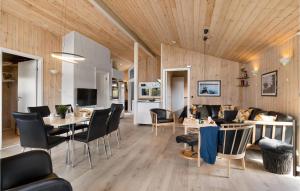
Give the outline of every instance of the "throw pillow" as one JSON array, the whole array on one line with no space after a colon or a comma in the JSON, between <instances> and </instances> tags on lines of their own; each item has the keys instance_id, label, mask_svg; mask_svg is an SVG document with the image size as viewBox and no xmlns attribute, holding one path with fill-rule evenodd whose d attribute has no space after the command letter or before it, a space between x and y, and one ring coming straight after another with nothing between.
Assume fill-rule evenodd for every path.
<instances>
[{"instance_id":1,"label":"throw pillow","mask_svg":"<svg viewBox=\"0 0 300 191\"><path fill-rule=\"evenodd\" d=\"M272 122L276 121L277 116L272 116L263 114L259 114L255 116L254 120L257 121L263 121Z\"/></svg>"},{"instance_id":2,"label":"throw pillow","mask_svg":"<svg viewBox=\"0 0 300 191\"><path fill-rule=\"evenodd\" d=\"M250 115L252 111L252 109L240 109L238 112L237 116L236 117L233 121L239 123L241 123L245 121L246 120L248 120Z\"/></svg>"},{"instance_id":3,"label":"throw pillow","mask_svg":"<svg viewBox=\"0 0 300 191\"><path fill-rule=\"evenodd\" d=\"M222 118L223 120L224 116L224 111L230 110L234 110L235 107L231 105L222 105L220 109L218 114L218 118Z\"/></svg>"},{"instance_id":4,"label":"throw pillow","mask_svg":"<svg viewBox=\"0 0 300 191\"><path fill-rule=\"evenodd\" d=\"M209 115L208 112L207 108L205 106L201 105L200 104L197 108L197 112L198 111L200 115L199 118L203 120L207 119Z\"/></svg>"}]
</instances>

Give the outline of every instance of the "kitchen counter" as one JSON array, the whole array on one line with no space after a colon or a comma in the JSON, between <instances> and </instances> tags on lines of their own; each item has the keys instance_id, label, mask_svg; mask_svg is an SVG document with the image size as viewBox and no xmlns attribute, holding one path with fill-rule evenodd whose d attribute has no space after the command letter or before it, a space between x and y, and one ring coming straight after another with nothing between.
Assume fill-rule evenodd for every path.
<instances>
[{"instance_id":1,"label":"kitchen counter","mask_svg":"<svg viewBox=\"0 0 300 191\"><path fill-rule=\"evenodd\" d=\"M160 100L152 101L154 102L147 100L138 100L137 105L136 119L138 124L144 124L151 125L152 123L150 112L151 109L156 108L160 108Z\"/></svg>"}]
</instances>

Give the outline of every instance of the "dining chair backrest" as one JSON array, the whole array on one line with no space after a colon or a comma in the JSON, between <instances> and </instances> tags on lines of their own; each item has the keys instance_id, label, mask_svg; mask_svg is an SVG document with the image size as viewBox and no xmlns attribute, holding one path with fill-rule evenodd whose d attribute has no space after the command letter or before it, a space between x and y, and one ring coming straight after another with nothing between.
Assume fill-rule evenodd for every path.
<instances>
[{"instance_id":1,"label":"dining chair backrest","mask_svg":"<svg viewBox=\"0 0 300 191\"><path fill-rule=\"evenodd\" d=\"M149 112L152 112L156 114L158 120L159 119L167 119L167 110L159 108L154 108L149 110L151 111ZM153 118L152 121L154 120Z\"/></svg>"},{"instance_id":2,"label":"dining chair backrest","mask_svg":"<svg viewBox=\"0 0 300 191\"><path fill-rule=\"evenodd\" d=\"M47 134L44 125L44 123L39 113L25 113L15 112L12 114L16 121L17 127L19 129L20 135L20 143L22 147L38 148L42 148L46 149L48 143L47 138Z\"/></svg>"},{"instance_id":3,"label":"dining chair backrest","mask_svg":"<svg viewBox=\"0 0 300 191\"><path fill-rule=\"evenodd\" d=\"M90 119L88 131L87 142L91 141L104 136L106 135L107 128L106 123L109 116L110 110L111 109L105 109L101 110L94 110L92 114Z\"/></svg>"},{"instance_id":4,"label":"dining chair backrest","mask_svg":"<svg viewBox=\"0 0 300 191\"><path fill-rule=\"evenodd\" d=\"M59 114L58 110L60 106L66 106L68 108L67 113L73 113L73 108L71 104L62 104L60 105L55 105L55 109L57 114Z\"/></svg>"},{"instance_id":5,"label":"dining chair backrest","mask_svg":"<svg viewBox=\"0 0 300 191\"><path fill-rule=\"evenodd\" d=\"M48 117L50 114L51 113L49 107L47 106L37 106L35 107L28 107L28 111L31 113L39 113L41 117Z\"/></svg>"},{"instance_id":6,"label":"dining chair backrest","mask_svg":"<svg viewBox=\"0 0 300 191\"><path fill-rule=\"evenodd\" d=\"M120 121L122 110L123 112L123 105L121 104L111 104L111 113L107 124L108 126L108 130L107 132L108 134L118 129Z\"/></svg>"},{"instance_id":7,"label":"dining chair backrest","mask_svg":"<svg viewBox=\"0 0 300 191\"><path fill-rule=\"evenodd\" d=\"M244 153L249 142L250 138L252 134L253 125L243 124L245 125L240 125L236 127L227 127L229 128L224 127L220 128L221 144L219 148L219 153L227 155L239 155Z\"/></svg>"}]
</instances>

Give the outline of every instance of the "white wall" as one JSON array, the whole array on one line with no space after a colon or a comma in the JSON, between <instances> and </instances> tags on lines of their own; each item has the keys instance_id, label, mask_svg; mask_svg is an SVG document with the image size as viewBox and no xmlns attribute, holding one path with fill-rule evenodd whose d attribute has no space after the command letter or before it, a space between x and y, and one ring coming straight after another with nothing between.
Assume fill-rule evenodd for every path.
<instances>
[{"instance_id":1,"label":"white wall","mask_svg":"<svg viewBox=\"0 0 300 191\"><path fill-rule=\"evenodd\" d=\"M84 36L77 32L73 31L64 36L63 40L64 42L63 51L70 53L74 53L86 57L85 61L75 64L63 62L62 71L62 103L66 104L69 103L76 104L76 88L97 88L99 93L101 87L97 86L97 72L109 73L110 77L112 72L111 55L110 50L102 45ZM109 79L109 89L104 90L111 92L111 79Z\"/></svg>"}]
</instances>

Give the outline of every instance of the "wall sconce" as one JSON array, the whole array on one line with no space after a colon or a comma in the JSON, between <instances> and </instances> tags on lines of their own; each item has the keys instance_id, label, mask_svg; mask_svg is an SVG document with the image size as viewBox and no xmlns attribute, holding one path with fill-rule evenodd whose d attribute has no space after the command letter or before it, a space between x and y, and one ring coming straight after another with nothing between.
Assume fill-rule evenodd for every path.
<instances>
[{"instance_id":1,"label":"wall sconce","mask_svg":"<svg viewBox=\"0 0 300 191\"><path fill-rule=\"evenodd\" d=\"M258 67L255 67L251 72L253 76L256 76L258 72Z\"/></svg>"},{"instance_id":2,"label":"wall sconce","mask_svg":"<svg viewBox=\"0 0 300 191\"><path fill-rule=\"evenodd\" d=\"M291 63L291 59L288 57L282 57L280 60L280 65L281 63L284 67L285 66Z\"/></svg>"}]
</instances>

